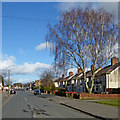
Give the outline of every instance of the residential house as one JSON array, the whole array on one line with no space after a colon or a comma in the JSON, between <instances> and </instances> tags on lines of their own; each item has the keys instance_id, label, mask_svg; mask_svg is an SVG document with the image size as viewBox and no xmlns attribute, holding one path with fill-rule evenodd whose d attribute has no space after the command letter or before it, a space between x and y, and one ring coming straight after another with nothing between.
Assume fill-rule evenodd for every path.
<instances>
[{"instance_id":1,"label":"residential house","mask_svg":"<svg viewBox=\"0 0 120 120\"><path fill-rule=\"evenodd\" d=\"M54 83L56 87L65 88L67 90L65 91L70 91L71 87L70 88L71 82L69 80L74 76L73 73L74 72L69 72L69 76L65 77L64 74L62 75L63 76L54 81Z\"/></svg>"},{"instance_id":2,"label":"residential house","mask_svg":"<svg viewBox=\"0 0 120 120\"><path fill-rule=\"evenodd\" d=\"M73 84L72 83L71 78L73 78L74 77L73 72L69 72L69 76L66 77L64 83L66 87L67 92L68 91L72 91Z\"/></svg>"},{"instance_id":3,"label":"residential house","mask_svg":"<svg viewBox=\"0 0 120 120\"><path fill-rule=\"evenodd\" d=\"M30 90L34 90L35 84L35 82L33 81L31 82L30 83Z\"/></svg>"},{"instance_id":4,"label":"residential house","mask_svg":"<svg viewBox=\"0 0 120 120\"><path fill-rule=\"evenodd\" d=\"M109 90L115 89L119 89L120 87L120 83L117 81L120 81L120 79L118 75L120 75L120 63L118 59L119 58L114 57L112 58L111 59L111 65L105 66L105 67L100 69L95 75L95 79L94 83L93 92L107 92ZM56 85L59 87L64 88L68 91L77 92L87 92L82 71L79 69L78 68L78 73L74 75L73 74L72 72L69 72L69 76L68 76L65 78L63 74L62 77L55 81ZM87 83L90 88L91 84L91 78L92 74L93 66L91 66L91 70L86 72L87 82Z\"/></svg>"},{"instance_id":5,"label":"residential house","mask_svg":"<svg viewBox=\"0 0 120 120\"><path fill-rule=\"evenodd\" d=\"M114 57L112 58L111 59L111 65L105 66L105 67L100 69L95 75L95 79L93 89L92 93L93 92L106 92L111 90L111 94L112 93L112 89L116 89L120 88L120 83L118 82L120 79L118 76L120 73L120 64L118 58ZM81 75L81 76L77 78L78 84L78 90L76 91L81 92L87 92L87 91L83 77L83 75ZM86 72L87 82L87 83L90 88L91 84L91 79L93 68L93 64L91 67L91 70Z\"/></svg>"},{"instance_id":6,"label":"residential house","mask_svg":"<svg viewBox=\"0 0 120 120\"><path fill-rule=\"evenodd\" d=\"M61 77L54 81L55 87L58 87L65 88L64 81L65 81L65 77L63 73L62 77Z\"/></svg>"},{"instance_id":7,"label":"residential house","mask_svg":"<svg viewBox=\"0 0 120 120\"><path fill-rule=\"evenodd\" d=\"M120 88L120 84L119 80L120 82L120 76L119 78L120 72L120 63L118 59L119 58L114 57L112 58L111 59L111 65L107 66L103 68L98 72L96 73L95 78L94 87L94 91L105 92L111 90L112 92L112 89L118 89Z\"/></svg>"},{"instance_id":8,"label":"residential house","mask_svg":"<svg viewBox=\"0 0 120 120\"><path fill-rule=\"evenodd\" d=\"M39 80L35 80L35 86L39 86L42 85L42 80L41 79Z\"/></svg>"},{"instance_id":9,"label":"residential house","mask_svg":"<svg viewBox=\"0 0 120 120\"><path fill-rule=\"evenodd\" d=\"M80 78L82 75L82 70L78 69L78 73L69 78L70 79L66 82L68 83L67 86L68 90L74 92L80 92L79 86L80 86L81 81L77 79Z\"/></svg>"}]
</instances>

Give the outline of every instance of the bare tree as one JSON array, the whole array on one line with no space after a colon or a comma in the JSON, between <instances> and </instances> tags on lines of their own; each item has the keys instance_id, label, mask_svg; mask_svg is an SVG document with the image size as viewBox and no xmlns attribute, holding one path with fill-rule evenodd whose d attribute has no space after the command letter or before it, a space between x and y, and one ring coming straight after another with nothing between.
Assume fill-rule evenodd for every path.
<instances>
[{"instance_id":1,"label":"bare tree","mask_svg":"<svg viewBox=\"0 0 120 120\"><path fill-rule=\"evenodd\" d=\"M54 77L51 71L45 71L41 74L42 86L45 87L54 88L54 82L53 81Z\"/></svg>"},{"instance_id":2,"label":"bare tree","mask_svg":"<svg viewBox=\"0 0 120 120\"><path fill-rule=\"evenodd\" d=\"M1 70L0 73L0 78L2 82L3 87L4 86L5 80L3 79L7 76L7 72L5 70Z\"/></svg>"},{"instance_id":3,"label":"bare tree","mask_svg":"<svg viewBox=\"0 0 120 120\"><path fill-rule=\"evenodd\" d=\"M105 65L112 56L115 55L115 50L113 49L116 44L118 34L117 27L114 23L114 16L110 13L107 12L103 9L95 10L87 8L85 9L77 8L79 9L74 9L70 11L63 13L59 22L59 23L53 26L49 25L49 32L47 35L47 41L52 42L54 47L52 49L55 56L55 66L61 70L66 70L73 67L80 68L82 71L84 76L84 80L86 85L87 90L91 93L93 88L94 79L95 73L99 71L102 66ZM86 68L91 67L92 64L93 66L92 76L91 79L92 83L91 86L88 86L86 78Z\"/></svg>"}]
</instances>

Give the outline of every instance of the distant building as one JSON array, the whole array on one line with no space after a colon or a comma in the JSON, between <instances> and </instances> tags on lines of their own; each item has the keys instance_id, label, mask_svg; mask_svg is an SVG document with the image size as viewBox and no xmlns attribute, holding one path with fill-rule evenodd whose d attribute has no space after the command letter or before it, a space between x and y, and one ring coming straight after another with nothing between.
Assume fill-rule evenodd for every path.
<instances>
[{"instance_id":1,"label":"distant building","mask_svg":"<svg viewBox=\"0 0 120 120\"><path fill-rule=\"evenodd\" d=\"M2 88L4 85L4 79L2 75L0 75L0 90L2 90Z\"/></svg>"},{"instance_id":2,"label":"distant building","mask_svg":"<svg viewBox=\"0 0 120 120\"><path fill-rule=\"evenodd\" d=\"M35 80L35 86L43 85L42 84L42 80L41 79L39 80Z\"/></svg>"}]
</instances>

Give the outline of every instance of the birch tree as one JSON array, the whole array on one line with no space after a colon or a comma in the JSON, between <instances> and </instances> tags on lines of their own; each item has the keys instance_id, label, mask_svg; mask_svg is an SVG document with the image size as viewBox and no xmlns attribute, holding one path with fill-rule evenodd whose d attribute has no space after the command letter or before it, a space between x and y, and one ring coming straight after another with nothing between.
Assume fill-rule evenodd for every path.
<instances>
[{"instance_id":1,"label":"birch tree","mask_svg":"<svg viewBox=\"0 0 120 120\"><path fill-rule=\"evenodd\" d=\"M89 93L91 93L93 88L95 73L99 71L102 66L105 65L112 56L115 55L115 49L113 49L117 42L117 38L118 34L117 30L117 26L114 22L114 16L110 13L107 12L103 9L95 10L87 8L85 9L80 8L76 9L73 9L64 13L62 13L60 20L58 23L52 26L50 25L48 26L49 30L48 34L47 35L46 40L53 43L53 47L52 51L55 56L54 58L55 67L59 68L59 70L66 70L72 68L77 68L82 70L86 87ZM92 64L94 69L93 68L91 79L91 86L88 86L86 76L86 68L90 68Z\"/></svg>"}]
</instances>

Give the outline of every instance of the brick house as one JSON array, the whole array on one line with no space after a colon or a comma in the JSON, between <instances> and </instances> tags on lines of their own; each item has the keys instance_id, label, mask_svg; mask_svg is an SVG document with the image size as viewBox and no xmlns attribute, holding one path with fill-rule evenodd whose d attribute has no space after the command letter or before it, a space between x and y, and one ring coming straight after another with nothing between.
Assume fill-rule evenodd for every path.
<instances>
[{"instance_id":1,"label":"brick house","mask_svg":"<svg viewBox=\"0 0 120 120\"><path fill-rule=\"evenodd\" d=\"M42 80L41 79L39 80L35 80L35 86L43 85L42 84Z\"/></svg>"}]
</instances>

